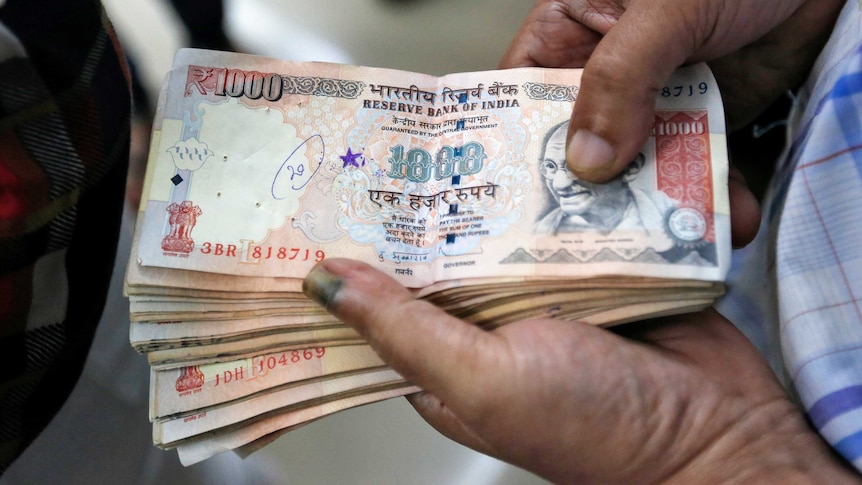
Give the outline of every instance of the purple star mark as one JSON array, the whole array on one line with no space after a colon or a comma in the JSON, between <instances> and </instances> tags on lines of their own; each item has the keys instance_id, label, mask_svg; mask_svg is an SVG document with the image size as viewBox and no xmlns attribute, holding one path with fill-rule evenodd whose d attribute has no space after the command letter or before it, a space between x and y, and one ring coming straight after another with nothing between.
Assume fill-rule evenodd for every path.
<instances>
[{"instance_id":1,"label":"purple star mark","mask_svg":"<svg viewBox=\"0 0 862 485\"><path fill-rule=\"evenodd\" d=\"M351 148L348 148L347 154L339 157L343 162L343 168L346 168L352 165L359 169L360 165L357 160L363 156L361 152L357 153L353 153ZM364 157L362 163L363 167L365 163Z\"/></svg>"}]
</instances>

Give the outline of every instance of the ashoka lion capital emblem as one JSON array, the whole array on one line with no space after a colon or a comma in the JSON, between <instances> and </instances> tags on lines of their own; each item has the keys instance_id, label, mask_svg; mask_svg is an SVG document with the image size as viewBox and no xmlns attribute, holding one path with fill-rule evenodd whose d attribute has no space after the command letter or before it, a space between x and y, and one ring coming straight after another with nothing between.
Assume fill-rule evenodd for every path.
<instances>
[{"instance_id":1,"label":"ashoka lion capital emblem","mask_svg":"<svg viewBox=\"0 0 862 485\"><path fill-rule=\"evenodd\" d=\"M191 233L196 223L197 217L201 215L202 211L199 206L194 205L192 201L186 200L179 204L175 203L171 203L165 210L170 213L169 219L170 229L169 234L163 238L161 247L165 251L172 252L191 253L194 247L194 241L191 237Z\"/></svg>"},{"instance_id":2,"label":"ashoka lion capital emblem","mask_svg":"<svg viewBox=\"0 0 862 485\"><path fill-rule=\"evenodd\" d=\"M175 384L176 391L180 393L203 387L204 383L204 374L200 371L199 366L191 366L182 368L181 373Z\"/></svg>"}]
</instances>

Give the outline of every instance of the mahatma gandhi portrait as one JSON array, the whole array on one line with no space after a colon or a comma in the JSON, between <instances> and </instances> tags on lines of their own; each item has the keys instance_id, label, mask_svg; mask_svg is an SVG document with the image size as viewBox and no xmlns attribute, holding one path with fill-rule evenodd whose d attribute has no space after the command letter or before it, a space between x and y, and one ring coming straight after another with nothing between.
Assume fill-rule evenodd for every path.
<instances>
[{"instance_id":1,"label":"mahatma gandhi portrait","mask_svg":"<svg viewBox=\"0 0 862 485\"><path fill-rule=\"evenodd\" d=\"M632 229L663 230L665 214L674 206L674 201L659 191L647 192L631 187L630 184L644 167L646 159L641 152L621 174L606 183L596 184L581 180L566 169L566 141L568 121L549 129L539 163L539 173L550 196L555 203L546 211L539 214L534 227L535 233L545 235L589 231L596 231L603 234L609 234L614 231Z\"/></svg>"}]
</instances>

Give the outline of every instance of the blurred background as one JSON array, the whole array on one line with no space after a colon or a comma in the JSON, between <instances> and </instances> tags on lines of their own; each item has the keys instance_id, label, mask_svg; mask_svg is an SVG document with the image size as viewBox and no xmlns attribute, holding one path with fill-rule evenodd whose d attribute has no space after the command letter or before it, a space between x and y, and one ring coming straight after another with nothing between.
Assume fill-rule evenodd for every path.
<instances>
[{"instance_id":1,"label":"blurred background","mask_svg":"<svg viewBox=\"0 0 862 485\"><path fill-rule=\"evenodd\" d=\"M175 50L185 46L220 48L298 61L325 61L408 70L438 75L455 72L494 69L533 3L529 0L246 0L103 0L136 75L137 100L128 201L108 304L82 376L72 396L48 428L0 480L2 484L62 483L255 484L536 484L547 483L523 471L460 446L435 432L400 398L343 411L291 432L244 460L229 452L188 468L182 467L174 451L162 451L152 446L151 427L147 418L149 371L145 357L134 352L128 341L128 303L121 292L134 221L131 216L136 204L151 115L162 79L170 68Z\"/></svg>"}]
</instances>

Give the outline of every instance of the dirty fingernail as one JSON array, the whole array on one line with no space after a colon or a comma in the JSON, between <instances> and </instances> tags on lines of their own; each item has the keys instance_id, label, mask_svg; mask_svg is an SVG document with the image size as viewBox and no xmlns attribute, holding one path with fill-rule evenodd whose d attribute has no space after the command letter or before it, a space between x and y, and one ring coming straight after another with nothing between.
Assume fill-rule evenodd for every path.
<instances>
[{"instance_id":1,"label":"dirty fingernail","mask_svg":"<svg viewBox=\"0 0 862 485\"><path fill-rule=\"evenodd\" d=\"M315 266L309 273L303 281L302 291L308 298L329 309L341 288L343 284L342 279L330 273L320 266Z\"/></svg>"}]
</instances>

